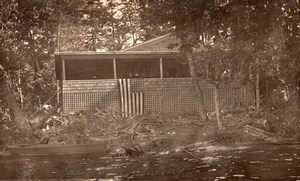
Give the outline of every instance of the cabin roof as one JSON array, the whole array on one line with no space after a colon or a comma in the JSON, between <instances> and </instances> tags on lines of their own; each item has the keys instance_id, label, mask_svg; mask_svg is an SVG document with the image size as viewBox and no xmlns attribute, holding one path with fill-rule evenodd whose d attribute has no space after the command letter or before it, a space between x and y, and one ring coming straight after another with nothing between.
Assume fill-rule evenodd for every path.
<instances>
[{"instance_id":1,"label":"cabin roof","mask_svg":"<svg viewBox=\"0 0 300 181\"><path fill-rule=\"evenodd\" d=\"M171 58L176 57L179 55L178 46L179 41L175 36L171 36L167 34L147 41L121 51L98 52L92 51L94 52L56 52L55 54L55 58L56 60L67 59L72 60L85 59L83 60L90 59L110 59L114 58L118 59L137 58ZM170 45L174 45L172 50L170 46Z\"/></svg>"},{"instance_id":2,"label":"cabin roof","mask_svg":"<svg viewBox=\"0 0 300 181\"><path fill-rule=\"evenodd\" d=\"M171 51L178 52L179 48L178 44L179 44L180 41L174 36L171 36L167 34L144 42L128 48L121 51L124 51L122 52L131 51L151 51L162 52L167 51L165 52ZM170 45L173 45L173 48L170 48Z\"/></svg>"},{"instance_id":3,"label":"cabin roof","mask_svg":"<svg viewBox=\"0 0 300 181\"><path fill-rule=\"evenodd\" d=\"M112 58L119 59L138 58L173 58L178 56L180 52L174 51L159 51L161 52L153 51L128 51L124 52L118 51L114 51L112 52L56 52L55 55L55 59L58 60L63 59L72 60L76 60L80 59L84 60L89 59L114 59Z\"/></svg>"}]
</instances>

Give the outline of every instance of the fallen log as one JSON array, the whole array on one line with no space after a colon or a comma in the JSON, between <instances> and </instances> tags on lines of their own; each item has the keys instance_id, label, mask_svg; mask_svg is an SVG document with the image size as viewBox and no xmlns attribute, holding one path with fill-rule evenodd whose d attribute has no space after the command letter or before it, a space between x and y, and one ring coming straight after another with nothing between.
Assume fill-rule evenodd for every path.
<instances>
[{"instance_id":1,"label":"fallen log","mask_svg":"<svg viewBox=\"0 0 300 181\"><path fill-rule=\"evenodd\" d=\"M252 126L248 125L247 124L244 128L245 132L246 133L252 136L260 138L268 142L272 143L283 144L290 143L294 143L294 140L287 138L285 138L276 134L268 132Z\"/></svg>"}]
</instances>

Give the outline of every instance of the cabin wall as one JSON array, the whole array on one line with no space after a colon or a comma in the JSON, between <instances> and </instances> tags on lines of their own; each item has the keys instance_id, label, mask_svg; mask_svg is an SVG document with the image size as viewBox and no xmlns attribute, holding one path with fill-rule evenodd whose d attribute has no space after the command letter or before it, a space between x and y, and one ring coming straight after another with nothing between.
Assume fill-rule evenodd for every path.
<instances>
[{"instance_id":1,"label":"cabin wall","mask_svg":"<svg viewBox=\"0 0 300 181\"><path fill-rule=\"evenodd\" d=\"M143 98L142 105L144 113L150 112L157 113L173 113L177 114L186 113L193 113L197 112L199 108L199 104L196 98L196 94L193 87L191 78L166 78L162 79L158 78L135 78L131 79L127 79L129 83L128 85L131 94L137 93L141 93ZM120 83L119 79L101 79L97 80L63 80L63 111L67 113L74 112L81 110L91 109L97 107L104 109L111 109L117 112L122 112L121 104ZM254 100L254 90L252 85L239 86L233 85L227 85L220 88L221 110L248 106L253 104ZM208 112L213 112L215 107L214 104L214 85L208 83L202 80L200 83L204 96L205 105ZM133 109L132 103L128 100L129 108Z\"/></svg>"}]
</instances>

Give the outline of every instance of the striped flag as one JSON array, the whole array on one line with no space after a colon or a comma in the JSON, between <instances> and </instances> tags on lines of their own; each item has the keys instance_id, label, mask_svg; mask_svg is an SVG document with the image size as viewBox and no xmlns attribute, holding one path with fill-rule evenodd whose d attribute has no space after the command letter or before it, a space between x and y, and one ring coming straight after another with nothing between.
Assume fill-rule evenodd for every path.
<instances>
[{"instance_id":1,"label":"striped flag","mask_svg":"<svg viewBox=\"0 0 300 181\"><path fill-rule=\"evenodd\" d=\"M144 102L143 97L143 93L141 92L131 92L130 79L119 79L120 96L121 100L121 112L122 117L128 117L134 115L138 115L143 114L144 110L143 109Z\"/></svg>"}]
</instances>

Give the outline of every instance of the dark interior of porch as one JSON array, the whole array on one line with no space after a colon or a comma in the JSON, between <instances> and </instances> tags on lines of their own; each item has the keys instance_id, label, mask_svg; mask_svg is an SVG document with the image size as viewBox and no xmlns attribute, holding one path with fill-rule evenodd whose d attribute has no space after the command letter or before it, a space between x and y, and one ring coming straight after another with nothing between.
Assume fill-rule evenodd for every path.
<instances>
[{"instance_id":1,"label":"dark interior of porch","mask_svg":"<svg viewBox=\"0 0 300 181\"><path fill-rule=\"evenodd\" d=\"M86 59L88 60L80 59L74 59L76 60L69 59L65 60L65 80L82 80L103 79L126 78L170 78L189 77L188 65L176 58L146 58L122 59L120 58L115 60L111 59ZM115 70L114 69L114 60L116 65ZM113 76L116 75L116 77Z\"/></svg>"}]
</instances>

